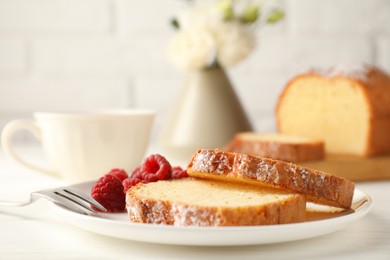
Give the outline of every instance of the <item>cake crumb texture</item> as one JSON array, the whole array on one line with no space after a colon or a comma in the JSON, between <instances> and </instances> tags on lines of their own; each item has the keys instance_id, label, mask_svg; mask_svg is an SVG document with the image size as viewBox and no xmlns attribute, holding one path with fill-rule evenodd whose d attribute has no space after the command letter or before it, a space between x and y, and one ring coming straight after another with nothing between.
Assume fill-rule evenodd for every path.
<instances>
[{"instance_id":1,"label":"cake crumb texture","mask_svg":"<svg viewBox=\"0 0 390 260\"><path fill-rule=\"evenodd\" d=\"M188 174L193 177L204 178L221 179L231 181L242 181L249 182L254 184L282 189L303 194L307 196L307 200L315 203L344 208L348 208L351 206L354 190L354 183L344 178L327 173L299 166L295 164L256 156L247 154L233 153L219 150L203 149L199 149L194 155L188 165L187 170Z\"/></svg>"},{"instance_id":2,"label":"cake crumb texture","mask_svg":"<svg viewBox=\"0 0 390 260\"><path fill-rule=\"evenodd\" d=\"M220 181L189 178L176 180L160 181L154 183L140 184L130 189L126 195L127 208L130 221L143 223L164 224L179 226L232 226L255 225L266 225L299 222L305 220L305 212L306 202L305 197L299 194L268 188L261 189L257 186L249 184L225 182Z\"/></svg>"}]
</instances>

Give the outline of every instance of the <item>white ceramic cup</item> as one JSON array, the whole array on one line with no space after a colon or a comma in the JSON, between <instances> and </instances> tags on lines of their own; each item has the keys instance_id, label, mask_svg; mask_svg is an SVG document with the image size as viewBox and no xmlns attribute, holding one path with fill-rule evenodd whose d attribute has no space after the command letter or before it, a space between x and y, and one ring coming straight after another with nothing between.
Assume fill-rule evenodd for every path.
<instances>
[{"instance_id":1,"label":"white ceramic cup","mask_svg":"<svg viewBox=\"0 0 390 260\"><path fill-rule=\"evenodd\" d=\"M3 150L6 155L23 166L42 173L59 176L70 182L79 182L99 178L113 168L122 168L129 172L141 163L148 146L154 116L154 112L150 110L129 110L80 111L76 112L40 112L34 113L34 119L18 119L10 122L4 127L1 137ZM23 129L31 131L37 139L41 141L43 151L52 169L45 169L39 166L35 165L20 157L13 149L12 138L15 132Z\"/></svg>"}]
</instances>

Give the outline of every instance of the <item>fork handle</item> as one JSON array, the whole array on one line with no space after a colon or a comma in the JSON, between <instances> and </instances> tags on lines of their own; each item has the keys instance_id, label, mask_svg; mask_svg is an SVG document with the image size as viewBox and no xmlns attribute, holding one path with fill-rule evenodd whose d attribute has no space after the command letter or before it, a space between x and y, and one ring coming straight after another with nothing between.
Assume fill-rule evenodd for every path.
<instances>
[{"instance_id":1,"label":"fork handle","mask_svg":"<svg viewBox=\"0 0 390 260\"><path fill-rule=\"evenodd\" d=\"M34 120L26 119L18 119L8 123L4 128L1 135L1 141L3 150L6 155L17 163L29 169L42 173L50 175L56 175L55 172L33 164L27 161L18 155L13 148L12 139L15 133L20 130L27 130L31 132L37 140L41 141L41 131L40 129Z\"/></svg>"}]
</instances>

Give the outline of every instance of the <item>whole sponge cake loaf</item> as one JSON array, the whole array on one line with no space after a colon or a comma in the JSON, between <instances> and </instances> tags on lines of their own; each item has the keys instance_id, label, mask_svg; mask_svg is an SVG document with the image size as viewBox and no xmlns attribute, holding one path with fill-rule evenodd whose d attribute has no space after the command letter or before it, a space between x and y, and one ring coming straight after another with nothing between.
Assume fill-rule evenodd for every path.
<instances>
[{"instance_id":1,"label":"whole sponge cake loaf","mask_svg":"<svg viewBox=\"0 0 390 260\"><path fill-rule=\"evenodd\" d=\"M358 68L344 69L336 68L328 70L313 70L294 77L286 86L278 100L276 108L276 119L278 131L283 134L297 135L324 140L327 154L344 154L365 157L390 153L390 77L380 70L371 66L362 66Z\"/></svg>"},{"instance_id":2,"label":"whole sponge cake loaf","mask_svg":"<svg viewBox=\"0 0 390 260\"><path fill-rule=\"evenodd\" d=\"M230 141L224 150L232 152L244 153L291 162L303 162L324 159L325 150L323 141L305 137L290 135L286 135L275 133L266 133L245 132L236 134L234 138Z\"/></svg>"},{"instance_id":3,"label":"whole sponge cake loaf","mask_svg":"<svg viewBox=\"0 0 390 260\"><path fill-rule=\"evenodd\" d=\"M129 189L126 195L126 204L130 221L143 223L164 224L179 226L232 226L255 225L266 225L299 222L305 220L305 213L306 201L303 195L267 188L260 189L255 185L245 184L188 178L154 182L145 184L141 183Z\"/></svg>"},{"instance_id":4,"label":"whole sponge cake loaf","mask_svg":"<svg viewBox=\"0 0 390 260\"><path fill-rule=\"evenodd\" d=\"M218 150L200 149L194 155L188 164L187 171L190 176L193 177L247 182L261 186L267 186L300 193L306 196L308 201L326 205L344 208L350 208L352 201L354 190L354 183L346 179L323 172L301 167L292 163L269 159L247 154L234 153Z\"/></svg>"}]
</instances>

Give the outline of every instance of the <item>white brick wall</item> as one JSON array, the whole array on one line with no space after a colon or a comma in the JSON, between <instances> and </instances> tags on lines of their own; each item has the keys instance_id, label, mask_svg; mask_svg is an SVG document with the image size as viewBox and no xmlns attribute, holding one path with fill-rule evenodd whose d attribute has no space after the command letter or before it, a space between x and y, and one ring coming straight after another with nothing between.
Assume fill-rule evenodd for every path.
<instances>
[{"instance_id":1,"label":"white brick wall","mask_svg":"<svg viewBox=\"0 0 390 260\"><path fill-rule=\"evenodd\" d=\"M155 33L152 35L143 36L126 39L105 38L71 39L66 38L56 39L38 39L33 41L32 46L33 57L32 62L33 69L39 74L48 75L59 75L72 76L76 75L87 76L91 76L136 77L141 74L148 73L158 73L165 72L170 67L164 54L164 50L168 40L166 36Z\"/></svg>"},{"instance_id":2,"label":"white brick wall","mask_svg":"<svg viewBox=\"0 0 390 260\"><path fill-rule=\"evenodd\" d=\"M180 90L185 74L172 66L165 57L165 49L172 35L169 20L186 4L184 0L38 0L0 0L0 128L11 119L29 116L33 110L105 107L145 107L157 109L158 114L155 125L154 140ZM288 16L283 22L272 28L265 28L259 35L259 47L252 56L228 72L234 86L257 130L274 130L273 110L276 100L285 83L298 72L312 66L330 66L340 63L366 62L376 64L390 73L390 0L280 0ZM29 140L21 134L20 141Z\"/></svg>"},{"instance_id":3,"label":"white brick wall","mask_svg":"<svg viewBox=\"0 0 390 260\"><path fill-rule=\"evenodd\" d=\"M376 43L376 49L377 49L375 57L375 63L382 67L382 68L386 68L389 73L390 69L390 33L385 36L379 37L378 36Z\"/></svg>"},{"instance_id":4,"label":"white brick wall","mask_svg":"<svg viewBox=\"0 0 390 260\"><path fill-rule=\"evenodd\" d=\"M130 36L135 36L148 34L161 33L167 34L171 31L171 27L168 25L171 18L184 6L186 1L170 0L159 1L153 0L119 0L114 2L116 13L116 22L117 32Z\"/></svg>"},{"instance_id":5,"label":"white brick wall","mask_svg":"<svg viewBox=\"0 0 390 260\"><path fill-rule=\"evenodd\" d=\"M17 74L22 75L26 70L26 44L22 40L12 39L4 39L0 38L0 75L2 74L6 75L7 74L13 75Z\"/></svg>"},{"instance_id":6,"label":"white brick wall","mask_svg":"<svg viewBox=\"0 0 390 260\"><path fill-rule=\"evenodd\" d=\"M390 1L386 0L325 0L289 0L289 8L291 16L290 23L291 31L298 33L320 34L331 35L344 35L361 34L365 36L381 33L390 33Z\"/></svg>"},{"instance_id":7,"label":"white brick wall","mask_svg":"<svg viewBox=\"0 0 390 260\"><path fill-rule=\"evenodd\" d=\"M86 109L92 105L97 104L102 107L124 107L133 105L131 89L131 85L128 81L119 79L94 79L90 78L84 79L81 78L77 79L61 78L63 79L51 78L10 78L6 79L0 79L0 84L2 92L0 106L0 111L5 111L10 112L15 111L20 112L33 110L46 110L51 109L58 110L70 108L77 109Z\"/></svg>"},{"instance_id":8,"label":"white brick wall","mask_svg":"<svg viewBox=\"0 0 390 260\"><path fill-rule=\"evenodd\" d=\"M91 34L99 32L107 32L113 27L112 20L111 6L112 2L108 0L19 0L0 0L0 29L2 33L26 35L36 36L43 33L48 35L71 34L82 33Z\"/></svg>"}]
</instances>

